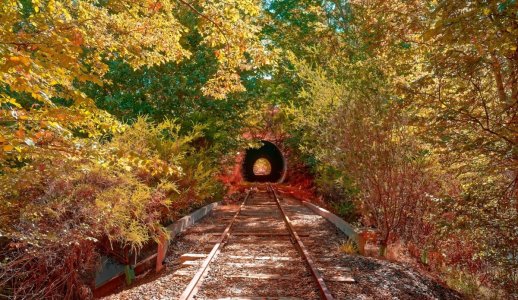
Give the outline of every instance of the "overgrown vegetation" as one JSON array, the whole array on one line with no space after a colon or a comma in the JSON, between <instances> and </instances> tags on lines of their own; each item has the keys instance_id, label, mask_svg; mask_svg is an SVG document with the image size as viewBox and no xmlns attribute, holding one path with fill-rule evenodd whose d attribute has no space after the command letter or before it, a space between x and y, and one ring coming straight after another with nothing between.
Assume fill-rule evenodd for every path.
<instances>
[{"instance_id":1,"label":"overgrown vegetation","mask_svg":"<svg viewBox=\"0 0 518 300\"><path fill-rule=\"evenodd\" d=\"M236 117L246 108L245 102L229 96L244 89L238 72L265 64L267 58L257 36L259 6L249 1L214 2L200 1L193 3L170 1L6 1L0 7L0 163L1 202L0 207L0 288L2 297L41 299L91 299L93 279L101 254L115 255L122 263L129 264L128 253L137 251L164 233L164 226L205 203L222 199L226 188L218 180L221 160L241 142L238 132L242 120ZM241 30L233 30L237 21Z\"/></svg>"},{"instance_id":2,"label":"overgrown vegetation","mask_svg":"<svg viewBox=\"0 0 518 300\"><path fill-rule=\"evenodd\" d=\"M144 118L139 118L133 125L114 135L109 142L95 144L75 157L63 157L59 160L36 159L0 178L0 183L3 188L3 203L0 209L0 221L4 242L2 256L2 282L7 292L19 296L35 298L50 298L61 296L72 298L83 298L87 296L103 241L107 238L110 245L137 252L150 240L157 240L164 232L164 225L177 218L190 209L222 195L222 187L213 174L217 173L216 167L203 159L192 145L192 141L200 137L200 130L184 135L179 134L179 126L170 120L155 124Z\"/></svg>"},{"instance_id":3,"label":"overgrown vegetation","mask_svg":"<svg viewBox=\"0 0 518 300\"><path fill-rule=\"evenodd\" d=\"M382 250L391 244L403 242L417 260L435 270L456 278L449 283L463 290L462 277L476 285L470 294L487 297L487 287L496 291L497 297L517 297L517 275L518 207L517 166L518 99L517 62L518 10L515 1L495 2L431 1L276 1L268 5L272 41L285 51L279 56L286 68L276 73L271 84L297 95L285 101L285 111L289 117L284 127L289 128L292 141L305 161L310 162L320 193L331 198L332 206L341 214L351 214L346 209L354 207L364 225L377 228ZM285 71L289 74L290 85L285 85Z\"/></svg>"}]
</instances>

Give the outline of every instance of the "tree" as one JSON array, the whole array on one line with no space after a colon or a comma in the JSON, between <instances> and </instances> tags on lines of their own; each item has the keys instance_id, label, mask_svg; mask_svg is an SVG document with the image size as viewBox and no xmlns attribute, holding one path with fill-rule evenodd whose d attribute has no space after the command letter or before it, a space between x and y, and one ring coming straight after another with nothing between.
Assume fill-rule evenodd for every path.
<instances>
[{"instance_id":1,"label":"tree","mask_svg":"<svg viewBox=\"0 0 518 300\"><path fill-rule=\"evenodd\" d=\"M84 299L91 297L92 278L100 253L116 253L123 259L128 250L138 251L146 244L163 234L163 226L194 208L222 195L224 190L216 177L217 161L229 147L215 131L233 129L238 123L222 124L222 118L236 116L235 105L243 105L237 100L226 101L222 99L244 90L239 73L267 63L267 57L257 36L259 6L252 1L63 1L6 1L0 8L0 133L0 288L7 297ZM202 73L204 78L191 86L177 86L173 79L160 73L188 72L208 66L190 79ZM190 104L177 105L177 98L162 101L175 94L156 88L162 84L174 86L176 90L191 89ZM130 111L118 106L109 106L103 94L108 89L118 93L117 101L127 100L133 104ZM129 79L139 81L148 97L141 104L138 93L126 98L122 94L135 92ZM140 116L139 104L152 108L147 119ZM216 107L221 112L212 119L208 107ZM185 116L185 111L195 114L177 121L170 119ZM161 109L167 109L171 114L159 114ZM187 39L195 39L190 45Z\"/></svg>"},{"instance_id":2,"label":"tree","mask_svg":"<svg viewBox=\"0 0 518 300\"><path fill-rule=\"evenodd\" d=\"M406 217L419 222L435 220L437 224L425 230L430 247L442 250L447 260L464 272L472 274L490 286L498 286L511 295L516 295L516 261L517 175L516 151L517 123L516 79L517 21L515 1L496 2L432 1L325 1L312 3L316 8L292 0L278 19L277 28L289 32L292 27L297 34L299 24L306 24L309 14L315 19L307 29L327 34L312 44L311 35L296 38L304 40L307 47L284 45L286 49L292 49L295 83L291 122L288 126L295 129L292 135L301 152L315 163L316 176L329 180L368 208L364 215L379 214L384 202L398 208L406 203L408 189L423 188L432 197L418 198L421 203L430 203L434 209L418 209ZM376 221L376 226L387 239L392 231L408 240L413 236L402 235L405 222L398 222L390 229L384 222ZM420 174L414 182L405 179L406 174ZM462 244L464 248L443 246ZM399 220L388 213L389 220ZM376 196L381 191L385 198Z\"/></svg>"},{"instance_id":3,"label":"tree","mask_svg":"<svg viewBox=\"0 0 518 300\"><path fill-rule=\"evenodd\" d=\"M189 3L182 1L145 1L115 2L81 1L77 2L47 1L8 1L0 9L0 27L4 29L0 35L0 69L4 75L0 85L1 123L2 160L14 159L26 151L32 151L40 146L41 134L48 133L63 138L60 128L72 130L83 126L84 134L98 137L107 133L117 125L99 112L93 103L77 86L82 82L92 82L102 85L111 60L122 60L134 69L188 59L192 54L182 46L181 39L188 30L173 13L179 10L189 10L201 16L195 27L202 37L202 43L210 47L217 62L203 89L205 95L221 99L229 93L244 90L236 71L265 63L267 58L255 34L259 29L255 22L260 9L253 1L226 1L222 2L204 1ZM233 27L237 21L239 30Z\"/></svg>"}]
</instances>

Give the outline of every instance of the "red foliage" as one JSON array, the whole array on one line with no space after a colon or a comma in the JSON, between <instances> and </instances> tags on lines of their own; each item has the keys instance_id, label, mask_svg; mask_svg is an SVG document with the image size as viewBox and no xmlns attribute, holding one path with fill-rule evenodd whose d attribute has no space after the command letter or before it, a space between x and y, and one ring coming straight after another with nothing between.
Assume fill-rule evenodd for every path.
<instances>
[{"instance_id":1,"label":"red foliage","mask_svg":"<svg viewBox=\"0 0 518 300\"><path fill-rule=\"evenodd\" d=\"M227 188L227 194L230 195L243 190L243 179L242 170L241 170L244 157L244 153L242 152L235 157L233 161L231 161L232 165L225 170L224 170L219 174L218 178Z\"/></svg>"},{"instance_id":2,"label":"red foliage","mask_svg":"<svg viewBox=\"0 0 518 300\"><path fill-rule=\"evenodd\" d=\"M92 295L89 285L92 282L97 260L94 242L78 239L74 241L64 240L68 247L57 246L50 248L31 248L27 251L26 247L12 244L3 251L1 258L9 260L0 271L0 285L11 293L14 298L49 299L91 299Z\"/></svg>"},{"instance_id":3,"label":"red foliage","mask_svg":"<svg viewBox=\"0 0 518 300\"><path fill-rule=\"evenodd\" d=\"M467 241L461 238L450 238L449 242L446 246L445 252L447 252L446 260L446 264L449 265L461 266L467 270L472 273L476 273L482 269L483 263L481 259L476 259L476 255L479 251L474 244Z\"/></svg>"}]
</instances>

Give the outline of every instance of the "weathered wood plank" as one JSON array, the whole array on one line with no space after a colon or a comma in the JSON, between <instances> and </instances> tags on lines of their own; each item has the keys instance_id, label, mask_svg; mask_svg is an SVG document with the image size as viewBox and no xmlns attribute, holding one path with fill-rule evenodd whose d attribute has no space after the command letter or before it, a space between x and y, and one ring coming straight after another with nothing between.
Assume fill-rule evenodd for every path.
<instances>
[{"instance_id":1,"label":"weathered wood plank","mask_svg":"<svg viewBox=\"0 0 518 300\"><path fill-rule=\"evenodd\" d=\"M227 275L227 277L234 278L247 278L252 279L271 280L294 280L298 277L294 276L277 274L230 274L232 275Z\"/></svg>"},{"instance_id":2,"label":"weathered wood plank","mask_svg":"<svg viewBox=\"0 0 518 300\"><path fill-rule=\"evenodd\" d=\"M207 254L193 253L185 253L179 257L178 261L181 262L192 260L196 260L204 258L208 255Z\"/></svg>"},{"instance_id":3,"label":"weathered wood plank","mask_svg":"<svg viewBox=\"0 0 518 300\"><path fill-rule=\"evenodd\" d=\"M259 297L253 296L251 297L230 297L220 298L216 298L216 300L302 300L302 298L294 297L263 297L265 296Z\"/></svg>"},{"instance_id":4,"label":"weathered wood plank","mask_svg":"<svg viewBox=\"0 0 518 300\"><path fill-rule=\"evenodd\" d=\"M227 256L232 259L251 260L264 260L283 261L297 261L299 260L291 257L270 256L237 256L229 255L231 256Z\"/></svg>"},{"instance_id":5,"label":"weathered wood plank","mask_svg":"<svg viewBox=\"0 0 518 300\"><path fill-rule=\"evenodd\" d=\"M355 279L349 276L332 276L334 277L329 277L325 279L328 281L337 282L354 283L356 282Z\"/></svg>"}]
</instances>

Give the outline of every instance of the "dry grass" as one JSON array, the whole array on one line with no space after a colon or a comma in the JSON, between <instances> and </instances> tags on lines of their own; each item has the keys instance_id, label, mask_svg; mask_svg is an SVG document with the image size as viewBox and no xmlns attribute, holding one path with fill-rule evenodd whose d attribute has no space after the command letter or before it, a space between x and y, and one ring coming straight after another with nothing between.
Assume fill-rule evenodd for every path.
<instances>
[{"instance_id":1,"label":"dry grass","mask_svg":"<svg viewBox=\"0 0 518 300\"><path fill-rule=\"evenodd\" d=\"M339 252L347 254L357 254L358 252L358 247L356 243L354 241L350 240L345 240L347 241L342 242L338 247Z\"/></svg>"}]
</instances>

